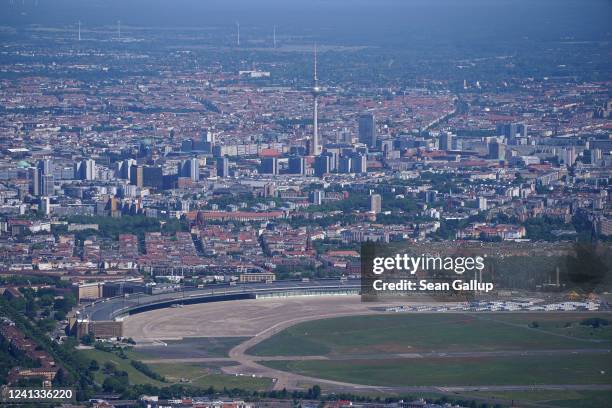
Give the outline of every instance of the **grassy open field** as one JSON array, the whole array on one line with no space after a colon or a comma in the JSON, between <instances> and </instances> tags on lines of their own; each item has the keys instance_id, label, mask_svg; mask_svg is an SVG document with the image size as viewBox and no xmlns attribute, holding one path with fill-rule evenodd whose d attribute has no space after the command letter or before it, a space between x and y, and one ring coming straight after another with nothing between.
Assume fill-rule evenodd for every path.
<instances>
[{"instance_id":1,"label":"grassy open field","mask_svg":"<svg viewBox=\"0 0 612 408\"><path fill-rule=\"evenodd\" d=\"M573 408L598 408L610 406L612 402L612 391L557 391L537 390L534 391L496 392L482 392L462 393L461 396L469 397L471 396L489 398L494 401L499 400L512 401L519 406L523 402L538 403L549 406Z\"/></svg>"},{"instance_id":2,"label":"grassy open field","mask_svg":"<svg viewBox=\"0 0 612 408\"><path fill-rule=\"evenodd\" d=\"M271 379L267 378L228 375L220 372L220 367L216 364L182 364L178 363L148 364L151 369L166 378L166 382L154 380L136 369L131 364L131 358L125 359L120 358L114 353L92 349L78 351L91 360L96 360L101 368L95 372L95 381L102 384L105 377L103 370L104 363L111 361L116 365L118 370L127 372L130 384L148 384L161 387L165 387L177 383L205 388L212 386L217 389L229 388L227 389L238 388L248 390L265 390L271 386Z\"/></svg>"},{"instance_id":3,"label":"grassy open field","mask_svg":"<svg viewBox=\"0 0 612 408\"><path fill-rule=\"evenodd\" d=\"M230 349L248 338L244 337L210 337L208 338L196 337L194 338L186 338L179 340L168 340L164 342L167 345L148 345L141 347L137 347L127 352L127 355L135 359L145 360L152 359L196 358L217 357L227 357Z\"/></svg>"},{"instance_id":4,"label":"grassy open field","mask_svg":"<svg viewBox=\"0 0 612 408\"><path fill-rule=\"evenodd\" d=\"M576 355L570 354L563 356L549 356L474 358L371 359L266 361L264 365L274 368L314 377L361 384L387 386L419 386L438 385L442 386L481 385L521 385L544 384L612 384L612 356L608 354L602 355Z\"/></svg>"},{"instance_id":5,"label":"grassy open field","mask_svg":"<svg viewBox=\"0 0 612 408\"><path fill-rule=\"evenodd\" d=\"M131 384L150 384L156 386L163 386L168 384L155 380L147 376L132 366L130 359L123 359L112 353L94 349L84 350L77 351L89 359L97 361L101 369L95 372L94 379L99 383L103 383L105 375L102 368L106 362L111 361L116 365L118 370L127 372L129 380Z\"/></svg>"},{"instance_id":6,"label":"grassy open field","mask_svg":"<svg viewBox=\"0 0 612 408\"><path fill-rule=\"evenodd\" d=\"M216 389L221 390L225 388L229 389L238 388L251 391L268 389L272 384L271 379L267 378L244 376L236 376L223 374L205 365L197 364L151 364L150 367L157 372L166 377L167 380L173 383L183 382L185 384L191 385L202 388L214 387Z\"/></svg>"},{"instance_id":7,"label":"grassy open field","mask_svg":"<svg viewBox=\"0 0 612 408\"><path fill-rule=\"evenodd\" d=\"M556 313L432 314L404 314L344 317L306 322L291 327L260 343L247 352L257 356L344 355L395 353L474 351L606 348L612 347L612 325L594 329L579 325L584 318L599 316L612 321L612 314ZM537 322L537 328L531 327L533 322Z\"/></svg>"}]
</instances>

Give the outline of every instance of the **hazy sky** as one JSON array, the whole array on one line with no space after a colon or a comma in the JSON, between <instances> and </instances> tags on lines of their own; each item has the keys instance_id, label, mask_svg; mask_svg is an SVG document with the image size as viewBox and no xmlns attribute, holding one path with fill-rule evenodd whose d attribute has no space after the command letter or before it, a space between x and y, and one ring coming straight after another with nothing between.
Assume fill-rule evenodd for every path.
<instances>
[{"instance_id":1,"label":"hazy sky","mask_svg":"<svg viewBox=\"0 0 612 408\"><path fill-rule=\"evenodd\" d=\"M267 26L276 24L286 30L324 30L329 34L361 41L375 41L388 36L399 36L408 32L434 37L461 36L482 38L491 35L506 37L536 36L549 39L572 37L579 39L610 39L612 30L612 1L608 0L0 0L0 25L20 26L31 24L54 25L69 25L80 19L85 26L98 26L115 24L116 20L121 20L124 26L187 26L192 27L232 25L238 19L243 26Z\"/></svg>"}]
</instances>

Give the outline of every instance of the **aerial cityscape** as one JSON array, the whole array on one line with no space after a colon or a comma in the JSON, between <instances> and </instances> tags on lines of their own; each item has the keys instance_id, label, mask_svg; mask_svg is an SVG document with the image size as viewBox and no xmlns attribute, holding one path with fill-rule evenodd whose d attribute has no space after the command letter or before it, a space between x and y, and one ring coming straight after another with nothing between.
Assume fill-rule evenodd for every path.
<instances>
[{"instance_id":1,"label":"aerial cityscape","mask_svg":"<svg viewBox=\"0 0 612 408\"><path fill-rule=\"evenodd\" d=\"M612 250L612 4L604 0L465 0L195 1L3 0L0 9L0 405L84 407L327 407L331 408L612 407Z\"/></svg>"}]
</instances>

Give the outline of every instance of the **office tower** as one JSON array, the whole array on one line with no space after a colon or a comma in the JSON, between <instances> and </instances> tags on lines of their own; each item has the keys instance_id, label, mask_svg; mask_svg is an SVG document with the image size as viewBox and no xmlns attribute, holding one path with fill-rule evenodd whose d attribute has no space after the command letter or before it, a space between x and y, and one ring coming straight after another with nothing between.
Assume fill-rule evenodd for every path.
<instances>
[{"instance_id":1,"label":"office tower","mask_svg":"<svg viewBox=\"0 0 612 408\"><path fill-rule=\"evenodd\" d=\"M215 142L215 135L211 131L207 131L200 134L199 140L192 140L192 151L199 151L207 153L212 153ZM187 150L182 148L183 152ZM188 149L188 146L185 147Z\"/></svg>"},{"instance_id":2,"label":"office tower","mask_svg":"<svg viewBox=\"0 0 612 408\"><path fill-rule=\"evenodd\" d=\"M75 179L84 180L96 180L96 165L95 160L91 159L83 160L76 163L74 167L74 175Z\"/></svg>"},{"instance_id":3,"label":"office tower","mask_svg":"<svg viewBox=\"0 0 612 408\"><path fill-rule=\"evenodd\" d=\"M521 137L526 138L528 135L528 126L523 123L498 123L496 126L496 131L498 136L504 136L508 139L509 143L514 144L516 138Z\"/></svg>"},{"instance_id":4,"label":"office tower","mask_svg":"<svg viewBox=\"0 0 612 408\"><path fill-rule=\"evenodd\" d=\"M321 92L321 90L318 84L317 71L317 50L315 44L314 55L314 78L312 91L313 99L313 137L310 143L309 150L309 154L314 156L318 156L321 151L319 138L318 131L318 97Z\"/></svg>"},{"instance_id":5,"label":"office tower","mask_svg":"<svg viewBox=\"0 0 612 408\"><path fill-rule=\"evenodd\" d=\"M130 180L130 170L131 166L133 166L137 165L137 161L133 159L126 159L122 161L120 168L119 177L123 179Z\"/></svg>"},{"instance_id":6,"label":"office tower","mask_svg":"<svg viewBox=\"0 0 612 408\"><path fill-rule=\"evenodd\" d=\"M53 174L43 174L42 176L41 183L41 187L40 194L44 196L49 196L54 195L54 187L55 187Z\"/></svg>"},{"instance_id":7,"label":"office tower","mask_svg":"<svg viewBox=\"0 0 612 408\"><path fill-rule=\"evenodd\" d=\"M316 205L321 205L323 200L324 192L320 190L316 190L312 192L312 203Z\"/></svg>"},{"instance_id":8,"label":"office tower","mask_svg":"<svg viewBox=\"0 0 612 408\"><path fill-rule=\"evenodd\" d=\"M305 160L303 157L299 156L293 156L289 158L288 163L288 172L291 174L296 174L303 175L305 170Z\"/></svg>"},{"instance_id":9,"label":"office tower","mask_svg":"<svg viewBox=\"0 0 612 408\"><path fill-rule=\"evenodd\" d=\"M201 140L201 141L213 144L215 143L215 135L212 131L208 130L205 132L201 132L200 136Z\"/></svg>"},{"instance_id":10,"label":"office tower","mask_svg":"<svg viewBox=\"0 0 612 408\"><path fill-rule=\"evenodd\" d=\"M487 200L485 197L479 197L478 200L478 206L479 210L484 211L485 211L488 209L488 205Z\"/></svg>"},{"instance_id":11,"label":"office tower","mask_svg":"<svg viewBox=\"0 0 612 408\"><path fill-rule=\"evenodd\" d=\"M267 174L278 175L278 159L275 157L266 157L261 160L260 171L261 174Z\"/></svg>"},{"instance_id":12,"label":"office tower","mask_svg":"<svg viewBox=\"0 0 612 408\"><path fill-rule=\"evenodd\" d=\"M505 145L501 143L496 139L495 139L489 143L488 148L489 157L490 159L499 160L504 160L505 158Z\"/></svg>"},{"instance_id":13,"label":"office tower","mask_svg":"<svg viewBox=\"0 0 612 408\"><path fill-rule=\"evenodd\" d=\"M36 167L32 171L32 193L36 196L48 196L53 195L54 191L53 163L50 159L38 160Z\"/></svg>"},{"instance_id":14,"label":"office tower","mask_svg":"<svg viewBox=\"0 0 612 408\"><path fill-rule=\"evenodd\" d=\"M367 156L361 153L357 153L351 157L351 167L354 173L361 174L367 173Z\"/></svg>"},{"instance_id":15,"label":"office tower","mask_svg":"<svg viewBox=\"0 0 612 408\"><path fill-rule=\"evenodd\" d=\"M382 206L382 199L380 195L378 194L372 194L370 197L370 212L377 214L381 212Z\"/></svg>"},{"instance_id":16,"label":"office tower","mask_svg":"<svg viewBox=\"0 0 612 408\"><path fill-rule=\"evenodd\" d=\"M73 175L74 179L79 180L85 179L84 178L84 161L78 161L74 164L73 169Z\"/></svg>"},{"instance_id":17,"label":"office tower","mask_svg":"<svg viewBox=\"0 0 612 408\"><path fill-rule=\"evenodd\" d=\"M178 164L178 177L188 177L195 182L199 181L200 174L199 159L197 158L193 158L186 160L184 160Z\"/></svg>"},{"instance_id":18,"label":"office tower","mask_svg":"<svg viewBox=\"0 0 612 408\"><path fill-rule=\"evenodd\" d=\"M130 167L130 182L131 184L141 188L145 186L144 185L143 166L139 165L134 165Z\"/></svg>"},{"instance_id":19,"label":"office tower","mask_svg":"<svg viewBox=\"0 0 612 408\"><path fill-rule=\"evenodd\" d=\"M225 157L221 157L217 159L216 170L217 168L217 177L224 178L229 177L229 159Z\"/></svg>"},{"instance_id":20,"label":"office tower","mask_svg":"<svg viewBox=\"0 0 612 408\"><path fill-rule=\"evenodd\" d=\"M338 156L338 152L336 151L325 151L325 152L321 154L329 157L329 171L332 172L337 171Z\"/></svg>"},{"instance_id":21,"label":"office tower","mask_svg":"<svg viewBox=\"0 0 612 408\"><path fill-rule=\"evenodd\" d=\"M196 182L199 181L200 177L200 171L199 160L196 158L192 158L190 161L190 173L189 175L192 181Z\"/></svg>"},{"instance_id":22,"label":"office tower","mask_svg":"<svg viewBox=\"0 0 612 408\"><path fill-rule=\"evenodd\" d=\"M575 163L577 156L575 147L571 147L567 148L563 151L563 155L562 159L564 164L567 166L571 166Z\"/></svg>"},{"instance_id":23,"label":"office tower","mask_svg":"<svg viewBox=\"0 0 612 408\"><path fill-rule=\"evenodd\" d=\"M437 198L438 191L436 190L429 190L425 191L425 202L429 204L435 202Z\"/></svg>"},{"instance_id":24,"label":"office tower","mask_svg":"<svg viewBox=\"0 0 612 408\"><path fill-rule=\"evenodd\" d=\"M376 148L376 127L375 118L372 113L367 112L360 115L358 124L359 142L365 144L371 148Z\"/></svg>"},{"instance_id":25,"label":"office tower","mask_svg":"<svg viewBox=\"0 0 612 408\"><path fill-rule=\"evenodd\" d=\"M151 187L155 189L162 189L164 182L162 168L158 166L144 166L142 173L142 183L144 187Z\"/></svg>"},{"instance_id":26,"label":"office tower","mask_svg":"<svg viewBox=\"0 0 612 408\"><path fill-rule=\"evenodd\" d=\"M589 164L595 164L599 163L602 159L602 153L601 149L593 148L589 148L591 149L584 150L583 157L583 159L584 163Z\"/></svg>"},{"instance_id":27,"label":"office tower","mask_svg":"<svg viewBox=\"0 0 612 408\"><path fill-rule=\"evenodd\" d=\"M40 201L41 205L41 210L44 215L50 215L51 211L50 198L48 197L42 197Z\"/></svg>"},{"instance_id":28,"label":"office tower","mask_svg":"<svg viewBox=\"0 0 612 408\"><path fill-rule=\"evenodd\" d=\"M315 157L315 169L314 167L315 176L320 177L324 176L326 174L330 173L330 156L326 155L320 155Z\"/></svg>"},{"instance_id":29,"label":"office tower","mask_svg":"<svg viewBox=\"0 0 612 408\"><path fill-rule=\"evenodd\" d=\"M45 159L43 160L39 160L37 164L37 167L41 170L42 174L53 174L54 167L51 159Z\"/></svg>"},{"instance_id":30,"label":"office tower","mask_svg":"<svg viewBox=\"0 0 612 408\"><path fill-rule=\"evenodd\" d=\"M439 133L439 150L452 150L453 148L452 144L453 142L453 137L452 133L443 131Z\"/></svg>"},{"instance_id":31,"label":"office tower","mask_svg":"<svg viewBox=\"0 0 612 408\"><path fill-rule=\"evenodd\" d=\"M339 162L338 169L339 173L351 173L352 168L351 165L351 157L349 156L341 156L339 160Z\"/></svg>"},{"instance_id":32,"label":"office tower","mask_svg":"<svg viewBox=\"0 0 612 408\"><path fill-rule=\"evenodd\" d=\"M31 168L30 169L30 177L31 183L30 181L31 186L30 189L31 193L35 196L40 196L41 194L42 174L38 167L33 167Z\"/></svg>"}]
</instances>

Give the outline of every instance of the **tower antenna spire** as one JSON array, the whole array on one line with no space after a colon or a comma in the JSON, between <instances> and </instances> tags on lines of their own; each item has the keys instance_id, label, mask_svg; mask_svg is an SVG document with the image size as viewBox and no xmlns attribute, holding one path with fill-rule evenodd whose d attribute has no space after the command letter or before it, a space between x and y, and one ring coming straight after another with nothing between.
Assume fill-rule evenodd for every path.
<instances>
[{"instance_id":1,"label":"tower antenna spire","mask_svg":"<svg viewBox=\"0 0 612 408\"><path fill-rule=\"evenodd\" d=\"M315 42L314 47L314 75L315 87L317 84L317 79L318 81L317 74L317 45Z\"/></svg>"},{"instance_id":2,"label":"tower antenna spire","mask_svg":"<svg viewBox=\"0 0 612 408\"><path fill-rule=\"evenodd\" d=\"M237 46L240 46L240 24L237 20L236 24L237 28Z\"/></svg>"},{"instance_id":3,"label":"tower antenna spire","mask_svg":"<svg viewBox=\"0 0 612 408\"><path fill-rule=\"evenodd\" d=\"M313 77L314 81L312 90L313 100L313 137L310 150L311 148L310 154L317 156L321 153L321 150L319 142L318 127L318 97L321 91L318 84L317 67L317 46L315 42L314 49L314 66Z\"/></svg>"},{"instance_id":4,"label":"tower antenna spire","mask_svg":"<svg viewBox=\"0 0 612 408\"><path fill-rule=\"evenodd\" d=\"M81 22L79 19L78 24L78 41L81 41Z\"/></svg>"},{"instance_id":5,"label":"tower antenna spire","mask_svg":"<svg viewBox=\"0 0 612 408\"><path fill-rule=\"evenodd\" d=\"M276 46L276 25L274 25L273 28L273 47L275 50Z\"/></svg>"}]
</instances>

